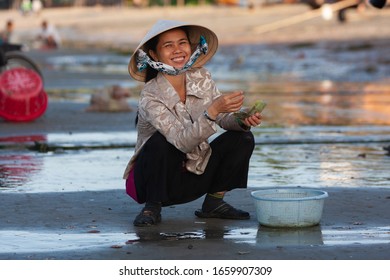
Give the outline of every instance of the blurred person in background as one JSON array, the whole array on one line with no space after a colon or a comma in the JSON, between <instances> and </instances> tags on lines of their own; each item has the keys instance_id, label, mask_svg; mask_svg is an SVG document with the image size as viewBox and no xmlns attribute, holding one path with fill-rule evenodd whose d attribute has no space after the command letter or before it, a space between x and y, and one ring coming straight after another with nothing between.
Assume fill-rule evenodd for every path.
<instances>
[{"instance_id":1,"label":"blurred person in background","mask_svg":"<svg viewBox=\"0 0 390 280\"><path fill-rule=\"evenodd\" d=\"M32 3L32 9L33 15L34 13L37 17L38 16L40 15L43 8L43 5L41 0L33 0Z\"/></svg>"},{"instance_id":2,"label":"blurred person in background","mask_svg":"<svg viewBox=\"0 0 390 280\"><path fill-rule=\"evenodd\" d=\"M7 52L7 51L11 51L22 50L23 46L23 45L17 43L14 34L14 23L11 19L7 21L5 25L4 30L1 31L0 36L0 46L1 50Z\"/></svg>"},{"instance_id":3,"label":"blurred person in background","mask_svg":"<svg viewBox=\"0 0 390 280\"><path fill-rule=\"evenodd\" d=\"M0 44L9 43L11 43L11 39L14 28L14 24L12 20L8 20L5 25L5 27L0 34Z\"/></svg>"},{"instance_id":4,"label":"blurred person in background","mask_svg":"<svg viewBox=\"0 0 390 280\"><path fill-rule=\"evenodd\" d=\"M24 15L29 15L32 11L32 4L31 0L22 0L21 4L20 5L20 10L23 16Z\"/></svg>"},{"instance_id":5,"label":"blurred person in background","mask_svg":"<svg viewBox=\"0 0 390 280\"><path fill-rule=\"evenodd\" d=\"M45 20L41 22L41 29L37 36L37 40L40 44L40 48L45 49L56 49L60 47L61 45L61 38L56 28Z\"/></svg>"}]
</instances>

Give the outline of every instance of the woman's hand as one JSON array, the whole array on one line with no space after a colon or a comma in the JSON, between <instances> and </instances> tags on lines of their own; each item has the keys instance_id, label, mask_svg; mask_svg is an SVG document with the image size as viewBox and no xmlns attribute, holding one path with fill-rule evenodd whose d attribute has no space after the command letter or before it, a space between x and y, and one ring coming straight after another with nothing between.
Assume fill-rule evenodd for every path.
<instances>
[{"instance_id":1,"label":"woman's hand","mask_svg":"<svg viewBox=\"0 0 390 280\"><path fill-rule=\"evenodd\" d=\"M214 100L212 104L208 107L207 111L210 117L214 119L216 119L219 113L224 113L235 112L241 109L244 99L244 95L242 91L237 91L230 93L221 95L221 96ZM257 120L251 120L251 122L255 122Z\"/></svg>"},{"instance_id":2,"label":"woman's hand","mask_svg":"<svg viewBox=\"0 0 390 280\"><path fill-rule=\"evenodd\" d=\"M262 120L262 115L260 113L256 113L252 115L243 120L243 122L246 126L250 127L251 126L257 126L261 124Z\"/></svg>"}]
</instances>

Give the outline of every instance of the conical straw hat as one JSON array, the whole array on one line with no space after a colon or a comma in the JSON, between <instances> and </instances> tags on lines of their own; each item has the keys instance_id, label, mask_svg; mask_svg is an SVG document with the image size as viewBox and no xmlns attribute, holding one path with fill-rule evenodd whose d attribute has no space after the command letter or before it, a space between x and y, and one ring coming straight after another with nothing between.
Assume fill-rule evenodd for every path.
<instances>
[{"instance_id":1,"label":"conical straw hat","mask_svg":"<svg viewBox=\"0 0 390 280\"><path fill-rule=\"evenodd\" d=\"M199 25L195 25L179 21L165 20L159 20L149 31L135 50L131 58L128 66L128 70L131 76L138 81L145 82L146 71L140 72L137 67L136 56L138 50L143 49L147 53L149 52L145 48L145 44L151 39L166 31L179 27L186 27L188 30L190 43L194 45L192 49L193 52L200 39L200 36L203 36L208 44L208 53L200 55L192 67L200 67L210 60L215 53L218 47L218 39L215 33L209 29L205 27Z\"/></svg>"}]
</instances>

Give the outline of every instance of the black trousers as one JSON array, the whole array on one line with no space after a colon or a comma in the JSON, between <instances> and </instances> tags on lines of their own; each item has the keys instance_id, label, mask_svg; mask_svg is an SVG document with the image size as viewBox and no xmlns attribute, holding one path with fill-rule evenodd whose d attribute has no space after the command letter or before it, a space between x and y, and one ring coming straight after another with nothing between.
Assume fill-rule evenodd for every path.
<instances>
[{"instance_id":1,"label":"black trousers","mask_svg":"<svg viewBox=\"0 0 390 280\"><path fill-rule=\"evenodd\" d=\"M210 144L212 151L210 159L204 173L199 176L186 170L184 166L186 155L168 142L164 136L157 131L145 144L139 154L135 165L134 178L138 196L142 198L147 202L161 202L163 206L185 203L196 199L207 193L212 193L222 191L228 191L237 188L247 188L247 183L250 158L254 148L254 137L252 132L230 131L226 131L213 140Z\"/></svg>"}]
</instances>

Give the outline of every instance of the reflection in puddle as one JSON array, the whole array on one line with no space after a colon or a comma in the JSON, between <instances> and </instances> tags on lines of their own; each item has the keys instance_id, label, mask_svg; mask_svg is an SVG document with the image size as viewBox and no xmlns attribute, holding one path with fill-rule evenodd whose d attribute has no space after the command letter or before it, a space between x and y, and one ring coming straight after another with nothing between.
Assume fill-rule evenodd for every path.
<instances>
[{"instance_id":1,"label":"reflection in puddle","mask_svg":"<svg viewBox=\"0 0 390 280\"><path fill-rule=\"evenodd\" d=\"M34 135L6 137L0 137L0 147L9 148L13 148L18 145L23 148L25 146L29 147L32 150L37 150L33 146L37 144L45 145L51 150L72 148L76 149L91 148L103 148L128 147L135 146L137 134L136 130L135 131L124 132L106 133L102 132L84 133L52 133L45 135ZM45 152L44 150L39 152Z\"/></svg>"},{"instance_id":2,"label":"reflection in puddle","mask_svg":"<svg viewBox=\"0 0 390 280\"><path fill-rule=\"evenodd\" d=\"M390 244L390 226L386 226L388 227L364 228L355 230L348 228L343 228L339 229L337 228L329 229L323 232L326 239L325 244L333 245L354 244Z\"/></svg>"},{"instance_id":3,"label":"reflection in puddle","mask_svg":"<svg viewBox=\"0 0 390 280\"><path fill-rule=\"evenodd\" d=\"M94 134L85 134L80 143L76 135L53 137L47 136L54 141L43 151L33 151L4 149L0 155L0 191L35 192L65 192L95 190L110 190L123 188L122 173L130 156L133 152L133 148L118 148L118 144L129 145L132 141L131 137L127 137L113 133L108 136L97 137L98 141L94 142ZM248 182L248 186L252 188L274 185L295 185L313 187L388 187L390 179L388 172L390 164L390 159L380 142L364 143L314 143L295 145L272 143L285 138L285 134L278 132L269 132L272 136L267 144L265 135L261 134L255 137L263 142L256 146L251 161ZM101 139L108 139L102 146L98 146ZM63 171L66 163L66 172Z\"/></svg>"},{"instance_id":4,"label":"reflection in puddle","mask_svg":"<svg viewBox=\"0 0 390 280\"><path fill-rule=\"evenodd\" d=\"M121 233L91 234L87 233L73 233L69 234L65 233L38 232L16 231L0 231L1 236L0 243L0 253L40 252L48 252L61 251L78 250L86 248L90 248L109 247L118 244L122 244L126 238L132 238L132 235Z\"/></svg>"},{"instance_id":5,"label":"reflection in puddle","mask_svg":"<svg viewBox=\"0 0 390 280\"><path fill-rule=\"evenodd\" d=\"M47 136L45 135L24 135L22 136L10 136L0 137L0 146L10 144L24 143L35 142L46 142L47 140Z\"/></svg>"},{"instance_id":6,"label":"reflection in puddle","mask_svg":"<svg viewBox=\"0 0 390 280\"><path fill-rule=\"evenodd\" d=\"M320 225L319 226L304 228L294 229L277 229L262 227L259 228L256 239L256 243L262 246L287 246L310 245L324 245L323 241L322 234Z\"/></svg>"},{"instance_id":7,"label":"reflection in puddle","mask_svg":"<svg viewBox=\"0 0 390 280\"><path fill-rule=\"evenodd\" d=\"M204 229L192 232L160 232L159 230L150 228L144 229L136 229L136 234L137 238L128 243L160 241L175 241L193 239L222 239L236 243L245 243L263 247L289 246L326 245L370 244L386 244L390 243L390 227L384 227L357 229L337 229L319 226L298 228L272 228L260 226L255 228L213 229Z\"/></svg>"},{"instance_id":8,"label":"reflection in puddle","mask_svg":"<svg viewBox=\"0 0 390 280\"><path fill-rule=\"evenodd\" d=\"M258 228L247 228L216 230L201 230L190 232L161 232L154 228L136 229L136 233L96 233L92 234L88 233L62 233L40 232L14 231L0 231L2 237L0 240L0 253L40 252L77 250L89 248L119 248L139 244L143 244L147 245L150 242L178 242L188 240L223 239L229 242L250 244L257 247L319 246L346 245L359 244L363 245L378 244L390 244L390 227L369 228L359 229L346 229L322 228L319 226L295 229L277 229L258 226Z\"/></svg>"},{"instance_id":9,"label":"reflection in puddle","mask_svg":"<svg viewBox=\"0 0 390 280\"><path fill-rule=\"evenodd\" d=\"M295 185L311 187L368 187L388 187L390 179L388 173L388 169L390 165L390 157L386 156L381 144L373 143L368 144L313 144L291 145L260 145L256 147L253 155L251 161L248 185L254 188L272 185Z\"/></svg>"},{"instance_id":10,"label":"reflection in puddle","mask_svg":"<svg viewBox=\"0 0 390 280\"><path fill-rule=\"evenodd\" d=\"M124 185L122 177L122 173L132 151L129 149L116 149L92 150L84 149L86 150L42 153L28 153L31 157L25 158L25 162L21 161L16 161L10 162L6 160L7 155L0 155L0 165L3 170L18 170L17 174L8 172L7 177L0 176L0 186L7 186L7 191L28 192L65 192L80 191L97 190L101 191L105 190L122 189ZM64 163L66 163L66 169L64 169ZM31 172L33 166L35 169Z\"/></svg>"},{"instance_id":11,"label":"reflection in puddle","mask_svg":"<svg viewBox=\"0 0 390 280\"><path fill-rule=\"evenodd\" d=\"M162 238L162 240L173 240L171 241L179 240L198 239L202 239L202 235L196 232L187 232L183 233L160 233L160 235Z\"/></svg>"},{"instance_id":12,"label":"reflection in puddle","mask_svg":"<svg viewBox=\"0 0 390 280\"><path fill-rule=\"evenodd\" d=\"M10 154L0 154L0 189L8 189L23 188L28 181L33 176L38 173L39 174L43 168L43 159L39 156L27 154L24 152L17 151Z\"/></svg>"},{"instance_id":13,"label":"reflection in puddle","mask_svg":"<svg viewBox=\"0 0 390 280\"><path fill-rule=\"evenodd\" d=\"M137 133L136 131L131 131L129 132L102 133L74 133L70 134L62 133L53 133L48 135L48 140L53 146L83 148L81 147L95 148L93 147L110 148L120 147L127 146L125 147L135 146L136 141Z\"/></svg>"},{"instance_id":14,"label":"reflection in puddle","mask_svg":"<svg viewBox=\"0 0 390 280\"><path fill-rule=\"evenodd\" d=\"M363 83L334 83L332 89L324 89L319 82L270 83L262 84L254 82L245 90L246 94L246 103L251 104L256 99L260 98L265 100L269 104L264 111L264 120L268 125L289 126L301 126L314 125L318 126L322 125L327 126L333 125L338 126L373 125L390 125L390 111L388 110L390 103L390 86L386 85ZM235 84L239 88L241 84Z\"/></svg>"}]
</instances>

